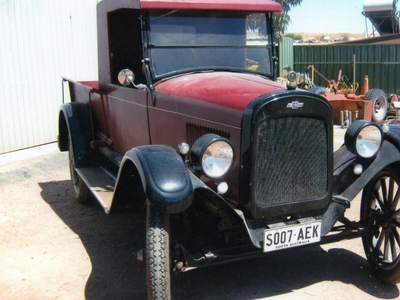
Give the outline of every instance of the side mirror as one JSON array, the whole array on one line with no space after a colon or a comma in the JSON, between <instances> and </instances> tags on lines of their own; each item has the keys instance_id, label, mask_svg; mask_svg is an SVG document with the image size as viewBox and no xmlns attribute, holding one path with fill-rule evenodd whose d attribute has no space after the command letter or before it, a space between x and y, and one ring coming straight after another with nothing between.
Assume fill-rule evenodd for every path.
<instances>
[{"instance_id":1,"label":"side mirror","mask_svg":"<svg viewBox=\"0 0 400 300\"><path fill-rule=\"evenodd\" d=\"M146 85L142 84L135 85L134 80L135 80L135 76L133 72L129 69L124 69L120 71L118 75L118 80L120 84L124 86L132 85L136 88L139 89L148 89Z\"/></svg>"},{"instance_id":2,"label":"side mirror","mask_svg":"<svg viewBox=\"0 0 400 300\"><path fill-rule=\"evenodd\" d=\"M130 84L134 85L134 81L135 77L134 73L130 70L128 69L124 69L120 71L118 75L118 80L121 85L126 86L130 85Z\"/></svg>"}]
</instances>

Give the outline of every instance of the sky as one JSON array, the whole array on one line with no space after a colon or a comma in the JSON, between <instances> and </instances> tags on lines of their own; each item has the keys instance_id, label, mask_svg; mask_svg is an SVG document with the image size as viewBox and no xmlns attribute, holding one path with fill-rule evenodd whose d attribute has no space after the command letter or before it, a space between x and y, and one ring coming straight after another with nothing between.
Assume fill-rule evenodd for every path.
<instances>
[{"instance_id":1,"label":"sky","mask_svg":"<svg viewBox=\"0 0 400 300\"><path fill-rule=\"evenodd\" d=\"M303 0L299 6L292 7L289 13L291 21L285 33L368 33L372 33L371 22L362 15L364 0ZM366 19L367 21L368 28L366 26Z\"/></svg>"}]
</instances>

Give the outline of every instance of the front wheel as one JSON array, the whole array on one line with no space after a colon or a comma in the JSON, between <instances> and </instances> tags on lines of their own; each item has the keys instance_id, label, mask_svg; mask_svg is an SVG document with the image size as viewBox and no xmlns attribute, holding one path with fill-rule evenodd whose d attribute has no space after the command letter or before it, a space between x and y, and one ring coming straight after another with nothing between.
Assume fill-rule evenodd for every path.
<instances>
[{"instance_id":1,"label":"front wheel","mask_svg":"<svg viewBox=\"0 0 400 300\"><path fill-rule=\"evenodd\" d=\"M390 283L396 283L400 281L400 237L399 233L400 223L400 207L399 203L400 195L400 181L398 175L390 167L379 172L367 185L364 189L362 194L361 209L361 220L371 233L362 238L363 245L366 256L374 274L383 281Z\"/></svg>"},{"instance_id":2,"label":"front wheel","mask_svg":"<svg viewBox=\"0 0 400 300\"><path fill-rule=\"evenodd\" d=\"M147 207L146 238L146 264L148 300L162 299L164 300L171 299L171 295L170 254L169 220L169 215L156 209L148 202Z\"/></svg>"}]
</instances>

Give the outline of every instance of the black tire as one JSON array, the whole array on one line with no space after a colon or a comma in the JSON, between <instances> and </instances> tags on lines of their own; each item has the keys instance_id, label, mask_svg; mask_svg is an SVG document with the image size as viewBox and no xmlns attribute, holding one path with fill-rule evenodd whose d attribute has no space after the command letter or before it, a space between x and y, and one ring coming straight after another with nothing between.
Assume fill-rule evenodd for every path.
<instances>
[{"instance_id":1,"label":"black tire","mask_svg":"<svg viewBox=\"0 0 400 300\"><path fill-rule=\"evenodd\" d=\"M321 95L322 94L328 93L328 90L326 88L319 86L314 86L316 85L312 86L309 90L311 92L315 94Z\"/></svg>"},{"instance_id":2,"label":"black tire","mask_svg":"<svg viewBox=\"0 0 400 300\"><path fill-rule=\"evenodd\" d=\"M75 168L75 162L73 149L72 144L70 138L68 141L69 165L71 180L72 185L73 195L76 201L82 203L88 202L90 199L90 191L89 189L76 171Z\"/></svg>"},{"instance_id":3,"label":"black tire","mask_svg":"<svg viewBox=\"0 0 400 300\"><path fill-rule=\"evenodd\" d=\"M400 282L400 237L399 233L400 223L400 179L393 169L388 168L379 172L365 187L362 194L361 209L360 213L362 222L372 233L363 237L362 240L365 253L374 275L386 282L394 284Z\"/></svg>"},{"instance_id":4,"label":"black tire","mask_svg":"<svg viewBox=\"0 0 400 300\"><path fill-rule=\"evenodd\" d=\"M388 108L388 104L387 97L385 93L385 92L380 89L370 89L365 96L365 100L369 100L372 101L373 108L372 109L372 120L376 122L380 122L384 120L385 120L387 114Z\"/></svg>"},{"instance_id":5,"label":"black tire","mask_svg":"<svg viewBox=\"0 0 400 300\"><path fill-rule=\"evenodd\" d=\"M146 237L146 264L148 300L162 299L164 300L171 299L171 287L170 249L169 226L169 215L158 210L148 203L147 208Z\"/></svg>"}]
</instances>

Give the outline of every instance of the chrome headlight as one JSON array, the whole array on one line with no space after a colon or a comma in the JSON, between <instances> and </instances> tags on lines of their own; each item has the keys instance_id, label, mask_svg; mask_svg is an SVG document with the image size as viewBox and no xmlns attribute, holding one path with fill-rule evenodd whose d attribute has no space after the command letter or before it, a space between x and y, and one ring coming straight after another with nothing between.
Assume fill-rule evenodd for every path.
<instances>
[{"instance_id":1,"label":"chrome headlight","mask_svg":"<svg viewBox=\"0 0 400 300\"><path fill-rule=\"evenodd\" d=\"M345 134L345 144L348 150L363 158L370 158L375 156L379 151L383 142L383 134L381 128L377 124L368 122L364 120L357 120L350 125Z\"/></svg>"},{"instance_id":2,"label":"chrome headlight","mask_svg":"<svg viewBox=\"0 0 400 300\"><path fill-rule=\"evenodd\" d=\"M287 79L291 82L295 82L297 79L297 73L293 71L290 71L287 76Z\"/></svg>"},{"instance_id":3,"label":"chrome headlight","mask_svg":"<svg viewBox=\"0 0 400 300\"><path fill-rule=\"evenodd\" d=\"M190 162L194 166L196 171L201 171L202 174L210 178L218 178L223 176L230 170L234 163L235 155L231 142L227 139L215 134L206 134L196 140L192 147Z\"/></svg>"}]
</instances>

